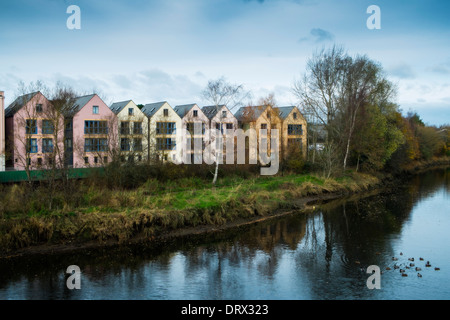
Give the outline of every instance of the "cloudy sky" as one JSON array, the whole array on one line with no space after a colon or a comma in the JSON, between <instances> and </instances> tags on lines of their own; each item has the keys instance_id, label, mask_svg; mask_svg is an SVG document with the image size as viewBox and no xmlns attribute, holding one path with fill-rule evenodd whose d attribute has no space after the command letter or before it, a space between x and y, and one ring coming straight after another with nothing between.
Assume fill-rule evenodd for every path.
<instances>
[{"instance_id":1,"label":"cloudy sky","mask_svg":"<svg viewBox=\"0 0 450 320\"><path fill-rule=\"evenodd\" d=\"M18 91L18 83L40 80L52 87L58 80L82 93L99 92L106 103L131 99L142 104L166 100L173 106L190 103L207 104L200 95L208 80L224 76L229 82L242 84L252 92L254 101L273 92L280 105L299 104L291 89L293 82L304 73L307 60L316 51L336 44L341 45L351 54L364 54L381 63L389 77L398 87L397 101L405 113L409 110L417 111L428 124L450 123L450 1L422 0L181 0L128 1L95 0L18 0L2 2L0 6L0 90L5 91L6 104L11 103ZM369 30L366 25L368 7L374 4L381 8L381 30ZM81 30L69 30L65 24L70 15L65 12L71 4L81 8Z\"/></svg>"}]
</instances>

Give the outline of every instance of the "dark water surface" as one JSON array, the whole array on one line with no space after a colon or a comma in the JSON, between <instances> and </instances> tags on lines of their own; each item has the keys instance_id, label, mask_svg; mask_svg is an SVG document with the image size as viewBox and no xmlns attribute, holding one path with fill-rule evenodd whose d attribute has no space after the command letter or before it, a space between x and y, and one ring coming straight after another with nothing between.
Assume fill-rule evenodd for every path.
<instances>
[{"instance_id":1,"label":"dark water surface","mask_svg":"<svg viewBox=\"0 0 450 320\"><path fill-rule=\"evenodd\" d=\"M370 196L331 202L309 215L297 214L220 234L200 240L181 240L156 249L137 246L119 250L97 250L47 257L24 258L0 263L0 299L233 299L450 299L450 169L432 171L410 178L394 189ZM66 289L66 267L77 264L82 270L80 291ZM383 271L380 290L369 290L365 284L369 275L364 272L369 265L378 265ZM420 279L413 268L405 269L413 256L415 266L422 268ZM404 268L409 277L402 277L399 271L393 268L395 263ZM430 261L432 268L425 267L426 261ZM392 261L394 255L399 261Z\"/></svg>"}]
</instances>

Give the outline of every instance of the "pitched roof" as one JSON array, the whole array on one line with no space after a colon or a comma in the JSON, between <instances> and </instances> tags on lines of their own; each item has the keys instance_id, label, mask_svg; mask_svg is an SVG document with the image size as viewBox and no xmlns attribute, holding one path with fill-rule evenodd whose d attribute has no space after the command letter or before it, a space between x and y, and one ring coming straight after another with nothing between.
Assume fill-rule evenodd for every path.
<instances>
[{"instance_id":1,"label":"pitched roof","mask_svg":"<svg viewBox=\"0 0 450 320\"><path fill-rule=\"evenodd\" d=\"M217 107L215 106L206 106L202 108L203 113L211 120L217 113L218 111L224 107L226 106L224 105L218 105Z\"/></svg>"},{"instance_id":2,"label":"pitched roof","mask_svg":"<svg viewBox=\"0 0 450 320\"><path fill-rule=\"evenodd\" d=\"M131 101L132 103L132 100L129 100L120 102L113 103L110 107L110 109L116 114L120 113L126 105L127 106Z\"/></svg>"},{"instance_id":3,"label":"pitched roof","mask_svg":"<svg viewBox=\"0 0 450 320\"><path fill-rule=\"evenodd\" d=\"M41 92L39 92L39 91L31 93L20 96L13 101L5 110L5 117L9 117L14 116L14 114L18 111L26 104L36 95Z\"/></svg>"},{"instance_id":4,"label":"pitched roof","mask_svg":"<svg viewBox=\"0 0 450 320\"><path fill-rule=\"evenodd\" d=\"M279 112L279 117L283 120L285 120L294 108L297 108L294 106L288 106L284 107L280 107L278 108Z\"/></svg>"},{"instance_id":5,"label":"pitched roof","mask_svg":"<svg viewBox=\"0 0 450 320\"><path fill-rule=\"evenodd\" d=\"M236 112L235 117L240 121L253 121L259 118L263 112L267 109L268 106L248 106L246 107L242 107Z\"/></svg>"},{"instance_id":6,"label":"pitched roof","mask_svg":"<svg viewBox=\"0 0 450 320\"><path fill-rule=\"evenodd\" d=\"M181 118L182 118L197 104L186 104L188 105L183 105L175 106L174 110L180 117Z\"/></svg>"},{"instance_id":7,"label":"pitched roof","mask_svg":"<svg viewBox=\"0 0 450 320\"><path fill-rule=\"evenodd\" d=\"M144 107L140 110L149 117L152 117L163 105L167 103L168 105L167 101L161 101L163 102L152 103L144 105Z\"/></svg>"},{"instance_id":8,"label":"pitched roof","mask_svg":"<svg viewBox=\"0 0 450 320\"><path fill-rule=\"evenodd\" d=\"M68 108L70 112L75 114L76 113L82 109L96 94L92 94L88 95L79 97L73 99L73 102L71 102L71 107Z\"/></svg>"}]
</instances>

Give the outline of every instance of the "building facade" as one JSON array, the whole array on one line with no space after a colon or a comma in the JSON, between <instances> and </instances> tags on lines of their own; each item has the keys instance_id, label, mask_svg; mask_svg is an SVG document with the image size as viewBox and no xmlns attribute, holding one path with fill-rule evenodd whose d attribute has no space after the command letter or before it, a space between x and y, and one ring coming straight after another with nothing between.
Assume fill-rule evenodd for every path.
<instances>
[{"instance_id":1,"label":"building facade","mask_svg":"<svg viewBox=\"0 0 450 320\"><path fill-rule=\"evenodd\" d=\"M24 170L49 169L62 164L64 149L64 118L63 114L55 110L49 100L40 92L34 92L19 97L5 109L6 146L6 150L9 166L16 170Z\"/></svg>"},{"instance_id":2,"label":"building facade","mask_svg":"<svg viewBox=\"0 0 450 320\"><path fill-rule=\"evenodd\" d=\"M168 161L175 162L181 161L181 156L178 151L177 145L182 144L181 135L177 135L177 128L182 128L182 121L180 117L169 104L167 101L147 104L140 110L149 118L148 141L149 141L148 150L148 158L151 163L159 163Z\"/></svg>"},{"instance_id":3,"label":"building facade","mask_svg":"<svg viewBox=\"0 0 450 320\"><path fill-rule=\"evenodd\" d=\"M239 128L245 131L249 129L254 129L256 132L257 149L260 150L265 147L269 155L272 148L272 129L278 129L278 149L281 150L280 138L282 135L282 121L279 115L279 110L268 105L269 106L249 106L240 108L235 115L238 121ZM266 140L263 140L261 129L266 130ZM256 152L250 146L249 148L249 152Z\"/></svg>"},{"instance_id":4,"label":"building facade","mask_svg":"<svg viewBox=\"0 0 450 320\"><path fill-rule=\"evenodd\" d=\"M189 104L187 105L180 105L175 107L174 111L178 114L182 121L181 129L183 129L182 133L186 133L188 135L186 136L181 135L181 139L182 143L186 143L187 148L186 152L189 159L190 163L202 163L203 159L203 151L206 147L205 143L206 143L205 139L206 135L209 131L209 120L197 104ZM181 158L185 156L180 153Z\"/></svg>"},{"instance_id":5,"label":"building facade","mask_svg":"<svg viewBox=\"0 0 450 320\"><path fill-rule=\"evenodd\" d=\"M307 123L304 117L296 106L278 107L279 112L279 116L282 120L281 143L281 147L283 151L283 156L286 157L290 154L294 154L300 151L303 157L306 158L307 152Z\"/></svg>"},{"instance_id":6,"label":"building facade","mask_svg":"<svg viewBox=\"0 0 450 320\"><path fill-rule=\"evenodd\" d=\"M97 94L92 94L86 96L75 98L71 104L72 106L66 115L65 143L67 152L67 162L75 168L103 166L118 156L118 133L117 118L113 111L107 106Z\"/></svg>"},{"instance_id":7,"label":"building facade","mask_svg":"<svg viewBox=\"0 0 450 320\"><path fill-rule=\"evenodd\" d=\"M230 130L234 132L238 127L238 120L232 113L225 105L220 105L216 106L206 106L201 109L209 120L209 125L211 129L210 133L211 149L214 154L216 154L216 150L220 150L220 144L222 144L222 156L218 155L223 161L226 153L226 147L227 131ZM217 130L222 136L222 141L220 141L216 135Z\"/></svg>"},{"instance_id":8,"label":"building facade","mask_svg":"<svg viewBox=\"0 0 450 320\"><path fill-rule=\"evenodd\" d=\"M148 118L131 99L121 102L113 103L110 108L117 115L118 127L118 139L120 154L120 158L122 162L129 161L138 163L147 160L148 154Z\"/></svg>"}]
</instances>

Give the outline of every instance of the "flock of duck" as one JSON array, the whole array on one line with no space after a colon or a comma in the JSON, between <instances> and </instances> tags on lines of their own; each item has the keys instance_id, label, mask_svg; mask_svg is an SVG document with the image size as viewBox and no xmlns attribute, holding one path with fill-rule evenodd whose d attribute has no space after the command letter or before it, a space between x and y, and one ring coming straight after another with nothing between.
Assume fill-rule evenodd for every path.
<instances>
[{"instance_id":1,"label":"flock of duck","mask_svg":"<svg viewBox=\"0 0 450 320\"><path fill-rule=\"evenodd\" d=\"M415 265L415 259L413 258L408 258L408 262L400 264L395 263L393 267L393 269L399 270L399 271L403 278L408 276L409 275L405 272L409 269L410 270L415 270L417 273L417 277L421 278L422 276L423 275L419 272L423 270L422 269L422 268ZM428 260L425 264L425 268L431 268L432 266ZM398 257L392 257L392 261L398 261ZM440 270L439 266L434 268L435 272ZM386 267L386 271L392 270L392 268L390 267ZM424 258L420 257L418 261L424 261ZM401 257L403 254L401 251L400 253Z\"/></svg>"}]
</instances>

